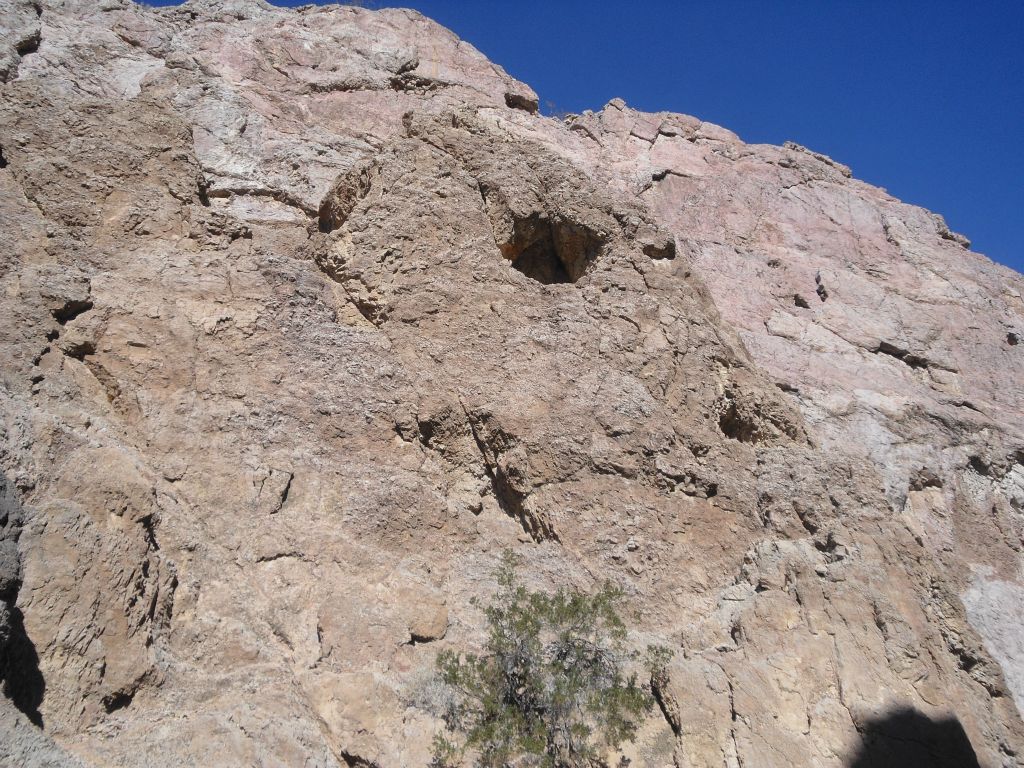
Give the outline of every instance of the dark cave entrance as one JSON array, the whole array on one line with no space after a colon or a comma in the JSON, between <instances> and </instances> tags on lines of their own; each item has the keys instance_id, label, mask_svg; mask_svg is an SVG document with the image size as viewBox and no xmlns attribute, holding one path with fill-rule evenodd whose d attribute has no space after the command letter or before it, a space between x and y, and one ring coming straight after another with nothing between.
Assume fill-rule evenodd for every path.
<instances>
[{"instance_id":1,"label":"dark cave entrance","mask_svg":"<svg viewBox=\"0 0 1024 768\"><path fill-rule=\"evenodd\" d=\"M584 275L596 259L604 245L604 240L587 228L565 221L538 220L527 228L531 236L524 245L507 244L500 249L515 269L531 279L544 285L575 283Z\"/></svg>"}]
</instances>

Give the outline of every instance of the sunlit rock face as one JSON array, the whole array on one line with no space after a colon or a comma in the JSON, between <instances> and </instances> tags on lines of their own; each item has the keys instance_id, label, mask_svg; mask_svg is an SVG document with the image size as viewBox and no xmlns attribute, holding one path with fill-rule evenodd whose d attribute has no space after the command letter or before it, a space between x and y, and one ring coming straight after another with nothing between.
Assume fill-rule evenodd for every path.
<instances>
[{"instance_id":1,"label":"sunlit rock face","mask_svg":"<svg viewBox=\"0 0 1024 768\"><path fill-rule=\"evenodd\" d=\"M637 647L654 642L676 649L652 716L627 752L634 766L1022 765L1024 733L1015 701L1024 701L1022 537L1024 522L1024 278L979 256L939 218L854 179L847 167L803 147L748 145L727 130L685 115L636 113L620 101L562 122L536 114L537 96L454 35L414 12L331 6L281 10L258 0L198 0L159 10L120 0L0 0L0 675L0 763L80 766L281 765L394 767L425 765L438 728L431 675L438 650L479 648L484 620L471 598L488 596L501 551L515 549L531 587L593 587L608 578L625 590Z\"/></svg>"}]
</instances>

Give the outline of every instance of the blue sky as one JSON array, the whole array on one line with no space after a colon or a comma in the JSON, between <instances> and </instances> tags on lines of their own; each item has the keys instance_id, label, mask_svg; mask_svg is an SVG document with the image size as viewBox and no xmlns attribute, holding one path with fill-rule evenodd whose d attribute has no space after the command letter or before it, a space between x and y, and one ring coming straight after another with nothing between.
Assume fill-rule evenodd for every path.
<instances>
[{"instance_id":1,"label":"blue sky","mask_svg":"<svg viewBox=\"0 0 1024 768\"><path fill-rule=\"evenodd\" d=\"M943 214L952 228L972 239L973 248L1024 273L1024 2L918 0L813 0L652 0L648 2L602 2L598 0L409 0L394 2L368 2L368 6L411 6L450 28L538 92L542 105L564 112L599 108L616 95L640 110L684 112L727 127L747 141L777 143L792 139L851 166L855 176L888 189L895 196ZM292 0L275 0L278 5L300 5Z\"/></svg>"}]
</instances>

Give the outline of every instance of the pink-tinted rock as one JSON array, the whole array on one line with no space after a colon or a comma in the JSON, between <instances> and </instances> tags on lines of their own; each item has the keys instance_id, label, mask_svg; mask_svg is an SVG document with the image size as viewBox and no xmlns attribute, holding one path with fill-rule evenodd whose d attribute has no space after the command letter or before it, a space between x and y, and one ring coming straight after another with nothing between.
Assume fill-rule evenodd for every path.
<instances>
[{"instance_id":1,"label":"pink-tinted rock","mask_svg":"<svg viewBox=\"0 0 1024 768\"><path fill-rule=\"evenodd\" d=\"M677 652L655 687L661 704L627 754L638 765L848 765L878 722L957 723L983 766L1019 766L1023 747L1020 631L1024 439L1023 278L977 255L937 217L852 178L847 166L803 147L747 145L728 130L686 115L636 113L621 100L563 122L536 115L536 95L451 33L412 11L329 6L284 10L258 0L198 0L159 10L120 0L43 0L41 10L11 1L0 9L0 224L0 650L20 659L0 707L3 759L65 765L425 765L439 721L433 663L439 648L477 649L485 622L471 598L487 598L501 550L515 548L532 587L619 585L627 595L637 648L654 641ZM948 748L929 759L954 766L962 755Z\"/></svg>"}]
</instances>

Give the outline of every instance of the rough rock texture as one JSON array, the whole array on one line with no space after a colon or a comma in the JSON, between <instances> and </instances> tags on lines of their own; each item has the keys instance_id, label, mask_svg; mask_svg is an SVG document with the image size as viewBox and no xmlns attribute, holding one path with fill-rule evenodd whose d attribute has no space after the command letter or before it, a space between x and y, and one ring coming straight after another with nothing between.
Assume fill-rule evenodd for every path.
<instances>
[{"instance_id":1,"label":"rough rock texture","mask_svg":"<svg viewBox=\"0 0 1024 768\"><path fill-rule=\"evenodd\" d=\"M746 145L729 131L684 115L635 113L620 102L562 122L536 115L536 95L447 31L412 11L328 7L281 10L258 0L197 0L159 11L120 0L0 0L0 674L0 758L13 765L204 765L425 766L434 730L430 673L438 649L478 644L483 620L469 598L486 594L501 549L516 548L534 585L620 583L637 613L637 640L676 647L671 667L653 683L660 706L629 753L635 766L1024 765L1024 681L1022 540L1024 524L1024 278L977 255L937 217L852 178L848 168L805 148Z\"/></svg>"}]
</instances>

